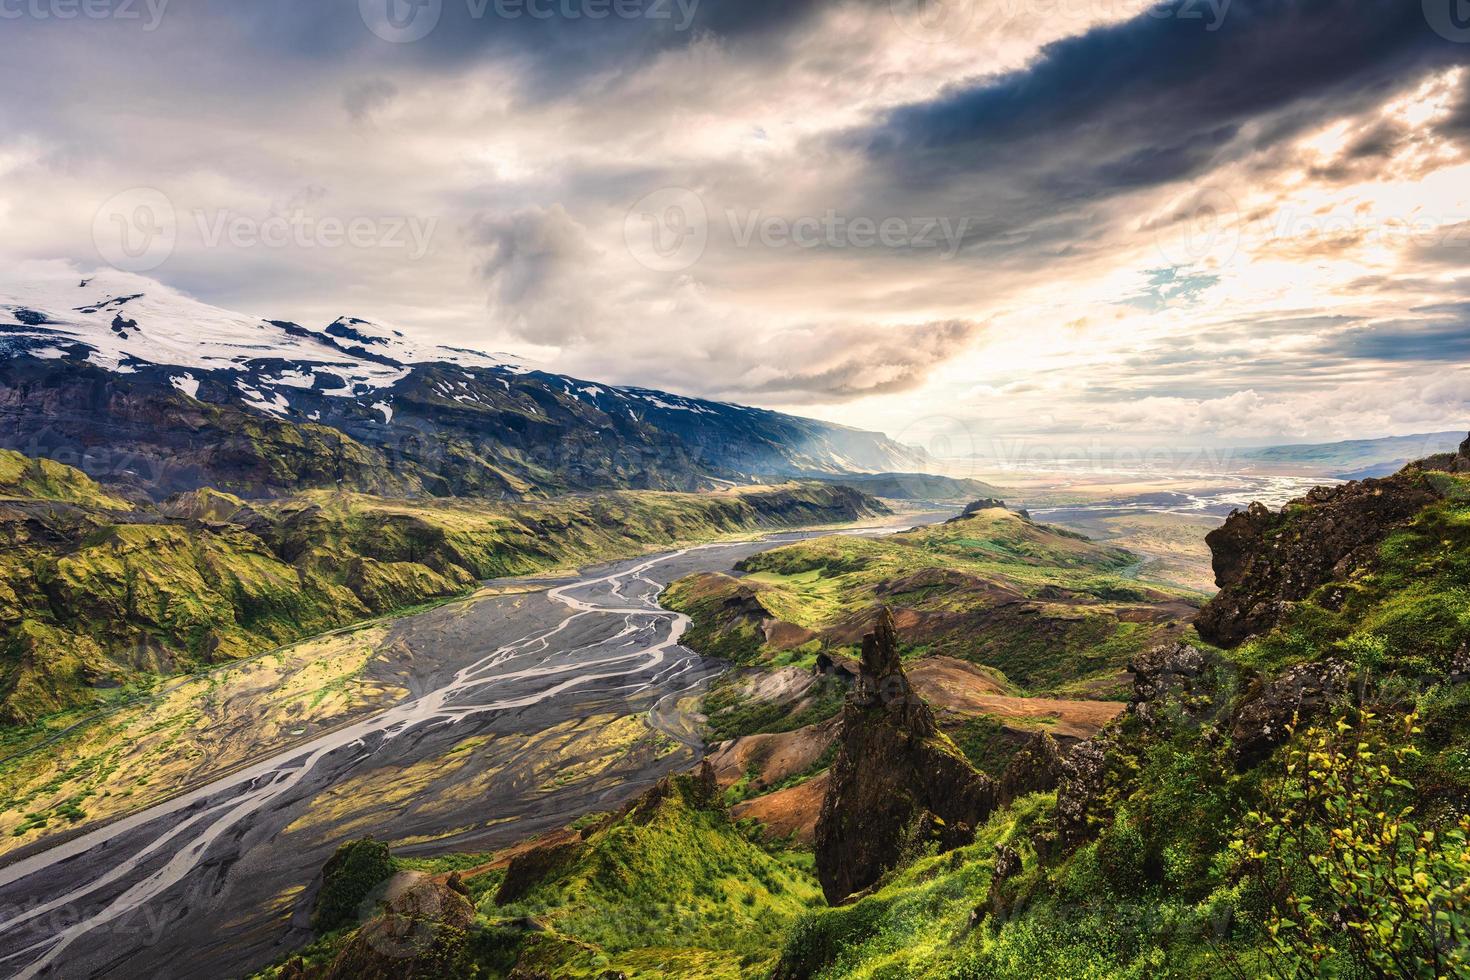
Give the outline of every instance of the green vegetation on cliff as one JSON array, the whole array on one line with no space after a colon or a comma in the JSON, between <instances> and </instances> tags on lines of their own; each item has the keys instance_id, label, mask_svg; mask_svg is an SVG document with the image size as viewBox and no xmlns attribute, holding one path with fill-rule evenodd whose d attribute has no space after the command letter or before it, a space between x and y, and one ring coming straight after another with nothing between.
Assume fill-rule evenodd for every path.
<instances>
[{"instance_id":1,"label":"green vegetation on cliff","mask_svg":"<svg viewBox=\"0 0 1470 980\"><path fill-rule=\"evenodd\" d=\"M480 918L465 963L485 976L769 976L782 980L973 980L977 978L1470 977L1470 619L1463 594L1470 579L1470 496L1464 476L1430 472L1404 482L1315 495L1276 515L1251 517L1215 545L1274 577L1232 583L1208 612L1211 623L1238 617L1268 624L1231 650L1184 642L1192 633L1133 655L1132 700L1124 716L1061 757L1049 789L1009 797L968 844L946 852L920 848L845 905L829 909L814 900L798 854L771 854L734 835L692 780L522 867L492 872L478 890ZM708 636L766 679L783 676L771 666L834 650L851 603L892 602L897 619L955 598L952 584L913 600L893 582L934 568L980 578L979 566L1021 568L1002 584L1013 603L1060 601L1023 571L1057 561L1063 588L1100 604L1123 605L1111 589L1132 587L1108 558L1073 540L1041 555L1029 531L985 537L961 520L921 540L803 542L750 560L750 579L686 579L676 591ZM1384 493L1436 491L1383 521ZM1319 531L1334 536L1347 561L1306 546ZM514 900L497 906L487 890L518 876ZM779 957L758 958L753 951L779 935ZM1320 565L1305 589L1302 567ZM926 645L909 643L910 664Z\"/></svg>"},{"instance_id":2,"label":"green vegetation on cliff","mask_svg":"<svg viewBox=\"0 0 1470 980\"><path fill-rule=\"evenodd\" d=\"M1255 665L1279 667L1331 653L1373 669L1416 672L1445 671L1470 648L1470 476L1430 473L1423 478L1440 497L1399 526L1390 529L1369 560L1346 580L1333 578L1291 607L1275 630L1243 646L1236 656ZM1291 540L1291 512L1279 537Z\"/></svg>"},{"instance_id":3,"label":"green vegetation on cliff","mask_svg":"<svg viewBox=\"0 0 1470 980\"><path fill-rule=\"evenodd\" d=\"M797 918L821 902L807 856L756 844L716 805L707 786L691 776L668 778L625 809L578 832L566 832L521 852L504 867L503 862L461 871L452 883L475 901L475 918L452 962L438 964L452 976L596 978L607 976L732 980L769 974L786 932ZM375 926L371 921L358 931L332 934L297 958L263 976L345 980L360 966L352 957L358 934ZM400 959L395 975L408 975L422 964ZM451 859L433 864L448 867L464 864Z\"/></svg>"},{"instance_id":4,"label":"green vegetation on cliff","mask_svg":"<svg viewBox=\"0 0 1470 980\"><path fill-rule=\"evenodd\" d=\"M1277 622L1231 651L1179 645L1141 657L1132 708L1121 721L1071 753L1056 793L1036 794L997 814L972 847L916 861L850 907L811 913L791 934L777 975L784 978L1233 977L1470 977L1470 690L1462 600L1470 503L1457 476L1428 474L1443 496L1390 523L1368 520L1395 485L1310 497L1230 544L1243 555L1293 568L1322 560L1299 543L1321 522L1355 558L1333 564L1306 599L1271 598L1252 580L1225 591L1220 608L1253 612L1264 596ZM1284 590L1303 580L1292 572L1278 577Z\"/></svg>"}]
</instances>

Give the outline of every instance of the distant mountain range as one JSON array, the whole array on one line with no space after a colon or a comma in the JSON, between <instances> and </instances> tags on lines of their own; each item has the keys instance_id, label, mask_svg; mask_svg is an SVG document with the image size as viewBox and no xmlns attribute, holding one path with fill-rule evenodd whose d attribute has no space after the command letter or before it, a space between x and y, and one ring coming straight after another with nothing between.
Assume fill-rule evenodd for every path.
<instances>
[{"instance_id":1,"label":"distant mountain range","mask_svg":"<svg viewBox=\"0 0 1470 980\"><path fill-rule=\"evenodd\" d=\"M156 498L206 485L246 496L267 496L329 486L390 495L484 495L522 498L609 488L692 490L778 478L921 469L929 457L882 435L780 413L645 389L594 383L543 371L510 355L418 343L406 329L350 316L316 328L221 310L145 278L111 271L80 277L60 266L14 275L0 290L0 447L72 464L95 478Z\"/></svg>"},{"instance_id":2,"label":"distant mountain range","mask_svg":"<svg viewBox=\"0 0 1470 980\"><path fill-rule=\"evenodd\" d=\"M1433 455L1455 451L1467 437L1464 428L1454 431L1318 444L1286 445L1234 451L1236 462L1265 466L1307 467L1313 471L1343 479L1358 479L1387 476L1401 469L1406 463Z\"/></svg>"}]
</instances>

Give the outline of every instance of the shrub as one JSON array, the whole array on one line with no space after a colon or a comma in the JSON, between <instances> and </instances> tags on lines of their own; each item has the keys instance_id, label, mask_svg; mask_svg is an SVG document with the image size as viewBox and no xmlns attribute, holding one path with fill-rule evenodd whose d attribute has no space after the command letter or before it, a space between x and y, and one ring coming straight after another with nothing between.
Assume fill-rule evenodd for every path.
<instances>
[{"instance_id":1,"label":"shrub","mask_svg":"<svg viewBox=\"0 0 1470 980\"><path fill-rule=\"evenodd\" d=\"M1470 977L1470 816L1438 832L1420 826L1408 801L1413 786L1397 774L1418 751L1407 740L1418 732L1413 714L1405 720L1402 742L1369 731L1372 715L1361 711L1355 725L1341 720L1331 729L1314 729L1286 755L1284 774L1268 787L1266 806L1246 815L1245 830L1233 846L1253 870L1259 890L1270 900L1264 919L1269 969L1279 977L1318 976L1350 965L1371 975L1409 978Z\"/></svg>"}]
</instances>

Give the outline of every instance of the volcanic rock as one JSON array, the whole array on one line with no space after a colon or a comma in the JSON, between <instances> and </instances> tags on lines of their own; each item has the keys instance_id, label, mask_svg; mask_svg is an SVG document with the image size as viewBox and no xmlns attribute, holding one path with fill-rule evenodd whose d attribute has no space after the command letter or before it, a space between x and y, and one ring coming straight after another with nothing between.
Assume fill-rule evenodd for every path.
<instances>
[{"instance_id":1,"label":"volcanic rock","mask_svg":"<svg viewBox=\"0 0 1470 980\"><path fill-rule=\"evenodd\" d=\"M943 852L971 841L976 828L998 804L996 783L975 769L939 729L932 711L914 692L901 666L892 615L884 608L873 631L863 641L860 677L844 705L839 749L816 829L816 866L826 899L834 905L869 887L918 848L935 841Z\"/></svg>"},{"instance_id":2,"label":"volcanic rock","mask_svg":"<svg viewBox=\"0 0 1470 980\"><path fill-rule=\"evenodd\" d=\"M1220 592L1200 612L1195 626L1203 640L1230 648L1273 627L1291 607L1328 582L1347 578L1371 565L1384 538L1442 495L1419 468L1412 466L1389 478L1316 488L1276 513L1258 502L1233 514L1206 539L1213 553L1213 566Z\"/></svg>"},{"instance_id":3,"label":"volcanic rock","mask_svg":"<svg viewBox=\"0 0 1470 980\"><path fill-rule=\"evenodd\" d=\"M1333 659L1292 667L1250 695L1237 710L1231 725L1232 744L1238 769L1245 769L1261 761L1278 745L1287 740L1291 727L1323 714L1335 703L1351 692L1350 667L1342 661Z\"/></svg>"},{"instance_id":4,"label":"volcanic rock","mask_svg":"<svg viewBox=\"0 0 1470 980\"><path fill-rule=\"evenodd\" d=\"M1056 789L1063 775L1063 754L1055 739L1047 732L1036 732L1012 758L999 778L998 797L1000 805L1004 806L1023 796L1037 792L1046 792Z\"/></svg>"},{"instance_id":5,"label":"volcanic rock","mask_svg":"<svg viewBox=\"0 0 1470 980\"><path fill-rule=\"evenodd\" d=\"M475 909L456 876L443 883L425 878L388 902L381 913L360 927L322 975L324 980L398 980L402 978L458 975L464 955L467 933L475 921Z\"/></svg>"}]
</instances>

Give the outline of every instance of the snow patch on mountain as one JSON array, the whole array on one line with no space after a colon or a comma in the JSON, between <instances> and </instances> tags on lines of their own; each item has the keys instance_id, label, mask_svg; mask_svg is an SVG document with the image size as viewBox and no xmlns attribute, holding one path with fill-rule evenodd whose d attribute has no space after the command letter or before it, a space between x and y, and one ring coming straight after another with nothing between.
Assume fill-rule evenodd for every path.
<instances>
[{"instance_id":1,"label":"snow patch on mountain","mask_svg":"<svg viewBox=\"0 0 1470 980\"><path fill-rule=\"evenodd\" d=\"M170 379L171 384L177 389L186 395L192 398L197 397L200 381L191 374L186 374L179 376L172 376Z\"/></svg>"},{"instance_id":2,"label":"snow patch on mountain","mask_svg":"<svg viewBox=\"0 0 1470 980\"><path fill-rule=\"evenodd\" d=\"M140 365L251 372L266 360L294 362L290 368L272 373L271 382L293 387L314 387L316 365L341 378L346 385L329 393L352 397L392 386L408 375L411 364L444 362L471 368L499 367L520 372L529 368L511 356L416 342L397 326L343 316L319 332L296 324L219 309L146 277L107 269L85 275L64 262L30 262L9 271L0 285L0 339L5 351L21 351L48 358L82 354L99 367L126 374Z\"/></svg>"}]
</instances>

